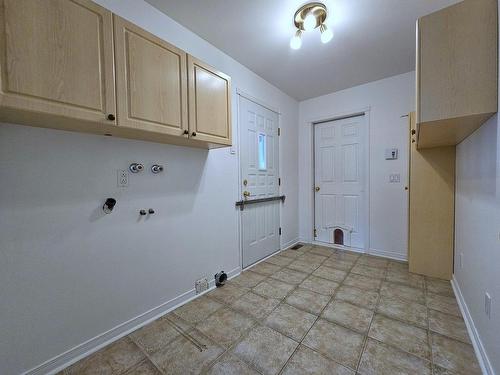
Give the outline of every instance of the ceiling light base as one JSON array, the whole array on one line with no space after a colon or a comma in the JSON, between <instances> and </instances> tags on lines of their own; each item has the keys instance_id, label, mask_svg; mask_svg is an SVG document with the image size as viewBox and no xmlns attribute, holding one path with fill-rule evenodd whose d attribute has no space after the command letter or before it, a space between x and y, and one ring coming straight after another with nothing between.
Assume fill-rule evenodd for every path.
<instances>
[{"instance_id":1,"label":"ceiling light base","mask_svg":"<svg viewBox=\"0 0 500 375\"><path fill-rule=\"evenodd\" d=\"M295 14L294 19L294 23L297 29L304 31L304 21L306 17L310 14L314 16L316 20L316 24L315 28L319 27L320 25L324 23L327 17L327 9L325 5L321 3L317 2L311 2L313 3L308 3L299 8Z\"/></svg>"}]
</instances>

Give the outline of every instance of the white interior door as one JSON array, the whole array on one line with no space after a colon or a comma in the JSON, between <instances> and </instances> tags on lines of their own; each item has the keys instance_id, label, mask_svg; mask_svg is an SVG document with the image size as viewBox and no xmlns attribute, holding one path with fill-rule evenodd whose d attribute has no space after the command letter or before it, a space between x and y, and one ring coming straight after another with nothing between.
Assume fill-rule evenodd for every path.
<instances>
[{"instance_id":1,"label":"white interior door","mask_svg":"<svg viewBox=\"0 0 500 375\"><path fill-rule=\"evenodd\" d=\"M239 111L240 147L241 177L241 190L245 195L241 198L248 200L275 196L279 195L278 176L278 114L245 98L240 96ZM241 216L243 251L243 267L246 267L279 250L280 246L279 233L279 209L280 201L263 202L245 206Z\"/></svg>"},{"instance_id":2,"label":"white interior door","mask_svg":"<svg viewBox=\"0 0 500 375\"><path fill-rule=\"evenodd\" d=\"M364 248L365 244L366 219L365 206L365 145L364 138L366 131L365 116L358 116L314 125L315 153L315 223L316 241L334 243L334 234L336 229L341 229L344 246L359 248Z\"/></svg>"}]
</instances>

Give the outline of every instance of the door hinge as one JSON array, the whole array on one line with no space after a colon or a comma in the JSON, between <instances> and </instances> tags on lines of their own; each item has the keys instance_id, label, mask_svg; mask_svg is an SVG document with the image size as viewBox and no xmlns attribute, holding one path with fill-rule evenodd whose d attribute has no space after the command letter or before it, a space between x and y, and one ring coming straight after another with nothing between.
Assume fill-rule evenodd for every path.
<instances>
[{"instance_id":1,"label":"door hinge","mask_svg":"<svg viewBox=\"0 0 500 375\"><path fill-rule=\"evenodd\" d=\"M282 135L281 134L281 129L278 127L277 131L278 129L278 136Z\"/></svg>"},{"instance_id":2,"label":"door hinge","mask_svg":"<svg viewBox=\"0 0 500 375\"><path fill-rule=\"evenodd\" d=\"M282 229L283 228L279 227L279 235L283 234L282 233Z\"/></svg>"},{"instance_id":3,"label":"door hinge","mask_svg":"<svg viewBox=\"0 0 500 375\"><path fill-rule=\"evenodd\" d=\"M281 178L278 178L278 186L281 186Z\"/></svg>"},{"instance_id":4,"label":"door hinge","mask_svg":"<svg viewBox=\"0 0 500 375\"><path fill-rule=\"evenodd\" d=\"M317 237L317 231L315 228L313 232L314 237Z\"/></svg>"}]
</instances>

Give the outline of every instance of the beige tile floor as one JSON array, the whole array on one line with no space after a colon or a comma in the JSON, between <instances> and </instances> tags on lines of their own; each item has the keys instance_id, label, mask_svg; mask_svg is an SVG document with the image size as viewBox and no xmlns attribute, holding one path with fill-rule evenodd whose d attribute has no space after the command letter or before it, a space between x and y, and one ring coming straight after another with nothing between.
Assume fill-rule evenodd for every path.
<instances>
[{"instance_id":1,"label":"beige tile floor","mask_svg":"<svg viewBox=\"0 0 500 375\"><path fill-rule=\"evenodd\" d=\"M450 283L409 273L405 263L317 246L304 246L298 250L287 250L270 258L231 280L224 286L198 298L110 345L64 370L64 374L284 374L290 375L315 374L480 374L480 370Z\"/></svg>"}]
</instances>

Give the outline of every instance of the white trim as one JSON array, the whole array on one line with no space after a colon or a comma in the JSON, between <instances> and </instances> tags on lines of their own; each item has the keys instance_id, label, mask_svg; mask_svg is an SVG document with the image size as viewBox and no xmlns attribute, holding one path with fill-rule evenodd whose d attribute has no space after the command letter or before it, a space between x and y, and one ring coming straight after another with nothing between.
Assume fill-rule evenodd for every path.
<instances>
[{"instance_id":1,"label":"white trim","mask_svg":"<svg viewBox=\"0 0 500 375\"><path fill-rule=\"evenodd\" d=\"M311 167L310 186L312 191L314 191L315 184L315 143L314 145L315 135L314 126L315 124L338 120L351 117L364 116L366 129L364 142L365 144L365 153L364 157L365 161L365 198L364 211L365 215L364 251L352 250L357 252L368 253L368 249L370 248L370 219L370 140L371 118L371 106L369 106L328 115L319 118L307 120L305 123L310 129L310 142L308 146L310 148L311 156ZM312 234L315 227L315 194L313 192L311 196L311 217L312 221L309 233L310 233L311 242L316 242Z\"/></svg>"},{"instance_id":2,"label":"white trim","mask_svg":"<svg viewBox=\"0 0 500 375\"><path fill-rule=\"evenodd\" d=\"M373 255L392 259L400 261L408 261L407 256L404 255L400 253L397 253L389 251L381 250L370 248L367 253L371 255Z\"/></svg>"},{"instance_id":3,"label":"white trim","mask_svg":"<svg viewBox=\"0 0 500 375\"><path fill-rule=\"evenodd\" d=\"M334 248L346 251L354 252L364 254L365 250L361 248L351 247L341 245L337 244L329 243L313 240L311 244L330 248Z\"/></svg>"},{"instance_id":4,"label":"white trim","mask_svg":"<svg viewBox=\"0 0 500 375\"><path fill-rule=\"evenodd\" d=\"M460 288L458 283L454 275L451 282L458 304L466 325L469 336L471 339L474 350L483 374L488 375L495 375L495 373L479 335Z\"/></svg>"},{"instance_id":5,"label":"white trim","mask_svg":"<svg viewBox=\"0 0 500 375\"><path fill-rule=\"evenodd\" d=\"M237 87L236 92L237 94L267 109L280 115L282 114L279 109L272 106L270 106L263 101L249 94L238 88Z\"/></svg>"},{"instance_id":6,"label":"white trim","mask_svg":"<svg viewBox=\"0 0 500 375\"><path fill-rule=\"evenodd\" d=\"M194 299L199 297L215 288L215 280L211 280L207 291L197 295L194 288L170 300L163 303L156 307L125 322L82 343L23 373L23 375L40 375L45 374L50 375L55 374L65 368L130 333ZM241 273L241 268L239 267L227 273L229 279L236 277Z\"/></svg>"}]
</instances>

